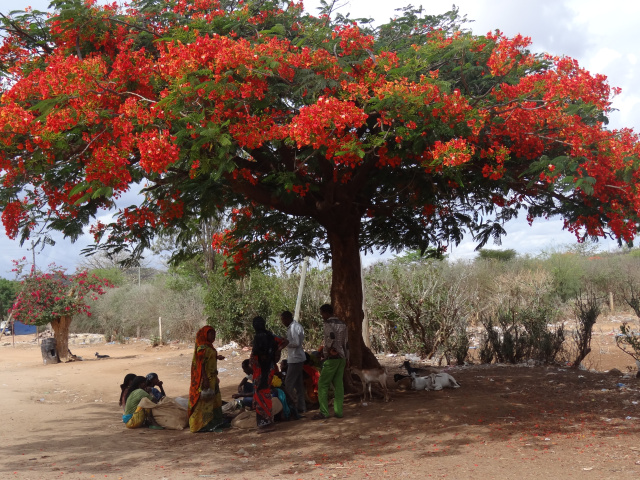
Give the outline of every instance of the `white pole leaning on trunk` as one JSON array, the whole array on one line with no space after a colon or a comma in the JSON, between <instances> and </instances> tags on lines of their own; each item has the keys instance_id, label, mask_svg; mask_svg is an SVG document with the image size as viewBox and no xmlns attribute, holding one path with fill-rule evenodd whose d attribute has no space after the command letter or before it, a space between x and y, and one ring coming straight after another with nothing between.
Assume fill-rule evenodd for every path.
<instances>
[{"instance_id":1,"label":"white pole leaning on trunk","mask_svg":"<svg viewBox=\"0 0 640 480\"><path fill-rule=\"evenodd\" d=\"M161 343L162 341L162 324L161 317L159 317L159 337Z\"/></svg>"},{"instance_id":2,"label":"white pole leaning on trunk","mask_svg":"<svg viewBox=\"0 0 640 480\"><path fill-rule=\"evenodd\" d=\"M362 331L363 339L364 343L367 348L371 348L370 327L368 317L366 312L365 289L364 276L364 272L362 264L362 257L360 254L361 285L362 283L362 304L363 318Z\"/></svg>"},{"instance_id":3,"label":"white pole leaning on trunk","mask_svg":"<svg viewBox=\"0 0 640 480\"><path fill-rule=\"evenodd\" d=\"M299 321L303 290L304 290L304 286L306 275L307 266L308 266L309 257L307 256L304 260L301 269L301 274L299 286L297 299L295 308L294 319L295 321Z\"/></svg>"}]
</instances>

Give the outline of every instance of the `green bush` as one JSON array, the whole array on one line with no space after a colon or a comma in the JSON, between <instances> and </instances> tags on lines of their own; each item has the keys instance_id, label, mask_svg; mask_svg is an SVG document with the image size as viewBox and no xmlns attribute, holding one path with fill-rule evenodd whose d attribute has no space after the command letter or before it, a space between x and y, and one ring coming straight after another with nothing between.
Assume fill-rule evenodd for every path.
<instances>
[{"instance_id":1,"label":"green bush","mask_svg":"<svg viewBox=\"0 0 640 480\"><path fill-rule=\"evenodd\" d=\"M554 363L559 361L562 354L565 337L562 325L556 327L551 325L557 318L557 313L548 305L538 305L517 306L509 305L494 316L484 317L482 323L484 327L484 337L480 350L480 358L483 363L490 363L495 360L499 363L518 363L530 359L534 359L544 363Z\"/></svg>"}]
</instances>

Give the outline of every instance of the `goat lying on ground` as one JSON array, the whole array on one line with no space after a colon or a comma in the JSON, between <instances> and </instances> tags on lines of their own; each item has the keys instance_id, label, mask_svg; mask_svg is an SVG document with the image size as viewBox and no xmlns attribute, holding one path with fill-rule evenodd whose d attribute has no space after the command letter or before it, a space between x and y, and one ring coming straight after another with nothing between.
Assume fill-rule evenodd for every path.
<instances>
[{"instance_id":1,"label":"goat lying on ground","mask_svg":"<svg viewBox=\"0 0 640 480\"><path fill-rule=\"evenodd\" d=\"M426 377L427 383L426 390L432 390L436 391L441 390L444 388L460 388L460 386L454 378L450 375L446 373L441 373L437 374L432 374Z\"/></svg>"},{"instance_id":2,"label":"goat lying on ground","mask_svg":"<svg viewBox=\"0 0 640 480\"><path fill-rule=\"evenodd\" d=\"M423 377L417 376L416 372L412 372L411 375L412 380L412 384L411 388L414 390L425 390L427 386L427 378L429 377Z\"/></svg>"},{"instance_id":3,"label":"goat lying on ground","mask_svg":"<svg viewBox=\"0 0 640 480\"><path fill-rule=\"evenodd\" d=\"M382 367L367 369L358 369L354 367L351 367L351 372L359 377L362 383L363 389L364 400L366 400L366 393L368 388L370 401L372 400L371 384L377 382L382 386L384 393L384 398L385 402L389 402L389 397L386 376L386 370Z\"/></svg>"},{"instance_id":4,"label":"goat lying on ground","mask_svg":"<svg viewBox=\"0 0 640 480\"><path fill-rule=\"evenodd\" d=\"M417 390L423 390L438 391L444 388L460 388L460 386L452 376L446 373L432 374L421 378L414 373L411 374L412 380L412 389Z\"/></svg>"}]
</instances>

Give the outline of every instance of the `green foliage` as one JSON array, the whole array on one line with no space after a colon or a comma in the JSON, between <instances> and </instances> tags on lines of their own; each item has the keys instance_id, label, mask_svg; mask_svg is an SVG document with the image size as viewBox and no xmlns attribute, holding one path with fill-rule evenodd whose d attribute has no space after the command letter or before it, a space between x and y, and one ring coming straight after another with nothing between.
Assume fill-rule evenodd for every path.
<instances>
[{"instance_id":1,"label":"green foliage","mask_svg":"<svg viewBox=\"0 0 640 480\"><path fill-rule=\"evenodd\" d=\"M399 350L417 352L429 358L438 355L442 358L461 357L455 351L460 349L466 338L461 334L468 326L471 309L470 297L465 287L466 276L445 263L433 261L407 264L401 260L373 266L369 271L366 278L367 306L372 325L373 336L376 348L394 352Z\"/></svg>"},{"instance_id":2,"label":"green foliage","mask_svg":"<svg viewBox=\"0 0 640 480\"><path fill-rule=\"evenodd\" d=\"M485 331L485 336L480 351L480 358L482 363L490 363L494 360L500 363L510 363L515 364L530 359L538 360L543 363L552 363L557 362L562 351L565 338L563 326L549 327L550 323L557 319L557 314L547 305L527 305L520 307L509 305L499 311L495 317L491 316L485 317L481 321Z\"/></svg>"},{"instance_id":3,"label":"green foliage","mask_svg":"<svg viewBox=\"0 0 640 480\"><path fill-rule=\"evenodd\" d=\"M253 337L252 318L258 314L268 320L268 325L276 334L285 335L286 333L280 321L280 313L284 310L294 311L300 277L299 273L290 273L282 270L278 276L273 270L267 273L254 269L250 274L240 279L234 279L220 273L211 276L208 291L205 300L209 324L215 327L219 336L225 341L234 340L246 345L250 345ZM311 269L307 272L304 291L301 304L300 322L305 329L306 344L315 349L321 341L322 325L318 310L321 304L329 302L330 270Z\"/></svg>"},{"instance_id":4,"label":"green foliage","mask_svg":"<svg viewBox=\"0 0 640 480\"><path fill-rule=\"evenodd\" d=\"M172 340L193 341L197 330L205 323L206 317L204 313L204 289L198 285L178 290L167 288L167 282L160 278L152 283L145 283L140 286L129 284L111 290L98 300L93 307L91 317L79 317L74 323L74 331L101 333L109 340L121 341L139 335L144 338L151 338L159 335L159 324L158 319L162 317L163 340Z\"/></svg>"},{"instance_id":5,"label":"green foliage","mask_svg":"<svg viewBox=\"0 0 640 480\"><path fill-rule=\"evenodd\" d=\"M477 351L480 362L519 362L531 359L547 364L576 359L567 344L570 338L559 319L574 307L574 303L562 303L555 291L554 264L549 258L535 259L519 257L509 262L477 260L470 262L443 262L406 255L387 262L375 264L365 270L365 297L373 350L377 352L416 353L438 360L469 362L469 347L477 336L471 327L481 325L483 329ZM208 275L208 283L202 281L199 272L177 267L138 288L130 284L109 291L94 304L92 317L81 317L74 321L74 331L96 331L118 341L140 334L147 339L158 335L158 317L163 317L163 339L192 341L198 328L207 321L216 328L221 342L236 341L244 345L250 344L253 336L251 321L254 315L264 315L275 334L286 334L278 316L282 310L294 310L300 277L300 270L272 269L265 271L255 270L243 279L232 279L216 269ZM625 252L620 254L576 255L592 284L600 285L599 298L613 285L611 278L616 279L616 297L626 295L626 306L634 306L640 293L640 260ZM331 270L327 268L311 268L307 271L300 320L306 331L306 349L315 349L321 342L322 323L318 313L319 306L330 301ZM629 328L627 350L633 353L634 332ZM593 282L593 276L601 271L610 280ZM588 337L586 328L581 328L585 333L573 343L577 345ZM582 316L589 321L590 310L586 309Z\"/></svg>"},{"instance_id":6,"label":"green foliage","mask_svg":"<svg viewBox=\"0 0 640 480\"><path fill-rule=\"evenodd\" d=\"M0 277L0 320L5 320L9 310L13 304L20 287L19 282L15 281L11 281Z\"/></svg>"},{"instance_id":7,"label":"green foliage","mask_svg":"<svg viewBox=\"0 0 640 480\"><path fill-rule=\"evenodd\" d=\"M620 328L621 335L616 336L616 345L625 353L629 355L638 362L640 362L640 336L638 332L633 330L627 322L623 322Z\"/></svg>"},{"instance_id":8,"label":"green foliage","mask_svg":"<svg viewBox=\"0 0 640 480\"><path fill-rule=\"evenodd\" d=\"M551 265L551 269L554 280L554 290L563 302L567 302L568 300L577 296L584 287L584 269L582 261L583 257L573 253L556 253L550 256L548 261Z\"/></svg>"},{"instance_id":9,"label":"green foliage","mask_svg":"<svg viewBox=\"0 0 640 480\"><path fill-rule=\"evenodd\" d=\"M513 260L516 256L517 252L513 249L500 250L494 249L483 249L485 248L479 250L478 258L485 260L491 260L502 261L504 262Z\"/></svg>"}]
</instances>

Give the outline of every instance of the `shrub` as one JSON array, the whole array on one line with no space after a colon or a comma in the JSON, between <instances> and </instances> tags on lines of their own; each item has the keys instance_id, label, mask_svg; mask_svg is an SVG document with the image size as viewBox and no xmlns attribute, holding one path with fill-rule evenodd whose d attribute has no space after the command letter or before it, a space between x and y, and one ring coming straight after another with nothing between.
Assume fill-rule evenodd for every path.
<instances>
[{"instance_id":1,"label":"shrub","mask_svg":"<svg viewBox=\"0 0 640 480\"><path fill-rule=\"evenodd\" d=\"M495 360L500 363L517 363L530 359L534 359L544 363L555 363L563 350L563 346L565 338L563 326L554 327L550 324L558 314L545 305L516 307L511 305L505 309L498 312L495 319L491 316L483 318L482 323L485 329L485 333L480 352L480 358L483 363L489 363Z\"/></svg>"},{"instance_id":2,"label":"shrub","mask_svg":"<svg viewBox=\"0 0 640 480\"><path fill-rule=\"evenodd\" d=\"M574 314L576 318L576 330L573 335L576 345L576 350L573 362L573 367L578 368L583 360L591 351L590 345L593 326L601 312L600 303L594 292L589 292L576 297L574 305Z\"/></svg>"}]
</instances>

